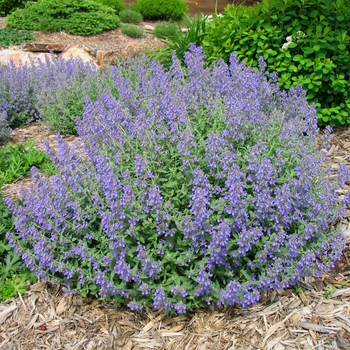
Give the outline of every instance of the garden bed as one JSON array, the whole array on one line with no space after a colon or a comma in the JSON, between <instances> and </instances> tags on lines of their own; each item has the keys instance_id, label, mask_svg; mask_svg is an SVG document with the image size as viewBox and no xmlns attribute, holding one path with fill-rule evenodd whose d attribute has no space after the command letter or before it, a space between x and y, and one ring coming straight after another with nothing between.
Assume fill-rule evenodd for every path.
<instances>
[{"instance_id":1,"label":"garden bed","mask_svg":"<svg viewBox=\"0 0 350 350\"><path fill-rule=\"evenodd\" d=\"M296 288L265 294L257 305L247 309L237 308L229 308L225 310L216 310L212 309L200 310L185 317L171 317L160 311L156 312L150 309L142 313L135 313L123 308L115 309L112 304L99 301L95 299L64 295L64 287L56 285L39 283L29 286L26 295L0 303L0 348L24 350L44 348L49 349L206 349L274 349L278 350L307 349L348 349L350 345L350 321L348 312L350 305L350 252L346 250L336 269L328 272L319 279L307 279ZM335 129L332 145L325 165L332 168L335 175L340 163L349 164L350 140L350 130L346 127ZM11 142L22 143L28 139L34 139L39 149L47 137L54 144L54 134L37 122L14 130L11 135ZM4 194L16 198L20 188L31 184L31 178L27 177L8 186ZM349 234L349 212L341 224L345 234ZM78 137L70 136L64 139L69 142L79 142ZM345 185L344 192L350 187Z\"/></svg>"},{"instance_id":2,"label":"garden bed","mask_svg":"<svg viewBox=\"0 0 350 350\"><path fill-rule=\"evenodd\" d=\"M65 296L65 287L57 285L38 283L28 287L28 291L22 296L0 303L0 349L169 349L277 349L350 349L350 321L349 317L350 297L350 284L348 280L350 273L349 250L347 249L337 267L316 279L306 278L295 288L263 294L259 304L246 309L235 307L224 309L207 308L197 310L182 317L167 316L162 310L156 311L147 308L142 313L132 312L124 308L114 308L112 304L91 298L82 298L78 296ZM349 164L350 131L346 127L337 129L325 165L332 168L331 176L335 175L340 164ZM54 134L40 124L35 123L12 131L11 142L20 143L31 137L41 149L42 142L48 137L54 144ZM27 177L7 187L4 194L13 198L18 197L18 189L31 183L31 179ZM349 213L346 213L340 224L345 235L349 234ZM102 44L100 39L86 38L90 50L96 43ZM94 47L103 50L109 45L110 34L106 34L105 39L106 46ZM348 184L337 193L341 196L349 190ZM78 137L70 136L65 140L71 142L79 142ZM74 36L58 33L57 35L74 41ZM40 42L48 41L50 34L42 34Z\"/></svg>"}]
</instances>

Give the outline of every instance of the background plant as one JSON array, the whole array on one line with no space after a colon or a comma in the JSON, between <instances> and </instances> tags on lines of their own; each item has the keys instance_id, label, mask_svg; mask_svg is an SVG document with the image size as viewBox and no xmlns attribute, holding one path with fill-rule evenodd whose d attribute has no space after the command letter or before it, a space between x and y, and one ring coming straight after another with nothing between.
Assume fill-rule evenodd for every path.
<instances>
[{"instance_id":1,"label":"background plant","mask_svg":"<svg viewBox=\"0 0 350 350\"><path fill-rule=\"evenodd\" d=\"M315 107L309 105L300 86L285 92L279 90L276 74L266 79L265 64L260 60L260 72L254 72L232 54L229 67L222 60L207 67L201 48L192 47L185 55L185 69L175 55L170 71L144 57L133 60L121 61L109 71L115 85L115 91L103 90L95 101L87 100L83 119L77 119L78 130L86 153L84 157L58 137L58 150L47 149L59 172L48 181L32 169L34 185L23 197L22 203L6 202L15 218L15 232L8 232L9 243L20 253L28 268L44 280L61 282L85 295L89 293L127 305L133 310L140 310L145 304L171 312L184 313L189 309L209 304L248 306L257 302L262 290L281 289L292 285L305 276L318 276L340 258L345 244L343 235L334 228L350 198L340 203L335 192L349 177L348 168L340 166L338 180L331 181L323 168L325 153L317 148L319 139ZM323 142L330 142L327 132Z\"/></svg>"},{"instance_id":2,"label":"background plant","mask_svg":"<svg viewBox=\"0 0 350 350\"><path fill-rule=\"evenodd\" d=\"M122 24L121 28L121 32L126 35L132 38L140 38L144 36L144 28L134 24Z\"/></svg>"},{"instance_id":3,"label":"background plant","mask_svg":"<svg viewBox=\"0 0 350 350\"><path fill-rule=\"evenodd\" d=\"M119 12L126 9L126 6L124 1L122 0L93 0L98 3L109 7L115 10L116 14L117 14L121 13Z\"/></svg>"},{"instance_id":4,"label":"background plant","mask_svg":"<svg viewBox=\"0 0 350 350\"><path fill-rule=\"evenodd\" d=\"M49 31L65 31L69 34L82 35L91 35L99 33L103 31L115 29L119 27L120 21L115 11L111 8L98 3L92 0L64 0L60 1L52 0L38 0L38 2L29 3L25 8L16 10L7 17L6 22L7 26L18 29Z\"/></svg>"},{"instance_id":5,"label":"background plant","mask_svg":"<svg viewBox=\"0 0 350 350\"><path fill-rule=\"evenodd\" d=\"M143 18L147 20L179 20L186 14L187 10L187 5L186 1L182 0L137 0L135 4L130 8L133 10L138 12L142 14Z\"/></svg>"},{"instance_id":6,"label":"background plant","mask_svg":"<svg viewBox=\"0 0 350 350\"><path fill-rule=\"evenodd\" d=\"M119 12L119 17L122 23L128 23L139 24L143 19L142 15L138 12L130 9L126 9Z\"/></svg>"},{"instance_id":7,"label":"background plant","mask_svg":"<svg viewBox=\"0 0 350 350\"><path fill-rule=\"evenodd\" d=\"M191 44L194 44L198 46L202 46L203 40L206 34L207 30L208 20L206 16L197 16L193 17L185 16L185 20L184 24L186 25L184 33L179 26L173 33L173 35L169 36L165 42L167 47L154 52L150 54L151 58L156 60L163 64L165 67L169 67L172 63L172 56L174 51L183 64L184 62L184 53L189 50Z\"/></svg>"},{"instance_id":8,"label":"background plant","mask_svg":"<svg viewBox=\"0 0 350 350\"><path fill-rule=\"evenodd\" d=\"M278 71L280 84L283 90L301 84L307 92L307 98L310 103L315 103L317 107L320 125L330 124L335 125L350 123L350 105L349 86L350 58L349 52L350 46L350 0L329 1L325 0L307 0L303 1L287 0L264 0L252 7L228 5L224 12L223 18L216 16L209 26L203 44L209 62L222 58L228 61L229 57L232 52L252 66L258 67L258 57L263 56L268 65L268 71ZM292 43L284 48L288 37ZM305 33L303 37L298 37L299 32Z\"/></svg>"},{"instance_id":9,"label":"background plant","mask_svg":"<svg viewBox=\"0 0 350 350\"><path fill-rule=\"evenodd\" d=\"M18 8L23 8L29 0L0 0L0 16L5 16L9 14ZM37 1L35 0L31 0L32 2Z\"/></svg>"},{"instance_id":10,"label":"background plant","mask_svg":"<svg viewBox=\"0 0 350 350\"><path fill-rule=\"evenodd\" d=\"M7 48L10 45L16 45L20 44L24 42L28 42L34 40L35 40L35 38L29 31L25 30L16 30L9 28L0 28L0 44L3 48Z\"/></svg>"},{"instance_id":11,"label":"background plant","mask_svg":"<svg viewBox=\"0 0 350 350\"><path fill-rule=\"evenodd\" d=\"M161 21L156 24L154 28L154 34L157 38L164 39L170 38L174 36L180 35L179 31L181 31L181 28L180 28L178 23L171 22L167 21Z\"/></svg>"}]
</instances>

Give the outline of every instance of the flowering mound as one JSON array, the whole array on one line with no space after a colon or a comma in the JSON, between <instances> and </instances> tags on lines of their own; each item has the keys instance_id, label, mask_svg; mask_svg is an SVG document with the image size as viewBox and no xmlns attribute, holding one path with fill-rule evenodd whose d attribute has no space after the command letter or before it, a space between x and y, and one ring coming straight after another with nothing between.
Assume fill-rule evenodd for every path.
<instances>
[{"instance_id":1,"label":"flowering mound","mask_svg":"<svg viewBox=\"0 0 350 350\"><path fill-rule=\"evenodd\" d=\"M124 62L110 69L109 75L114 83L93 101L87 99L83 119L77 119L77 129L86 149L83 156L58 137L58 151L48 150L60 173L47 180L32 170L35 185L24 194L21 203L6 201L15 217L15 231L7 235L10 242L21 253L26 265L41 278L64 283L84 295L89 293L127 305L133 310L139 310L145 305L181 313L206 304L239 305L245 307L257 302L262 291L289 287L305 276L319 275L339 258L344 247L344 240L333 224L340 218L347 198L339 205L335 192L349 177L347 169L341 167L338 181L331 182L322 168L325 153L317 150L317 118L315 108L308 105L303 90L298 87L286 92L279 92L276 75L266 77L263 61L259 72L253 72L232 55L229 67L222 60L206 68L201 49L193 46L185 55L186 68L182 68L174 55L170 71L144 57Z\"/></svg>"}]
</instances>

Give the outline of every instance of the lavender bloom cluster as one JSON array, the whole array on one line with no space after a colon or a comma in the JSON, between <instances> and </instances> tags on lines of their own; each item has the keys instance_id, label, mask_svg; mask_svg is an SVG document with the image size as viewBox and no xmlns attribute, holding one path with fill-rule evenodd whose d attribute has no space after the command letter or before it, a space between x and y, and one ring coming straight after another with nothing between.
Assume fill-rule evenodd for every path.
<instances>
[{"instance_id":1,"label":"lavender bloom cluster","mask_svg":"<svg viewBox=\"0 0 350 350\"><path fill-rule=\"evenodd\" d=\"M331 268L342 253L345 243L341 233L334 228L349 200L347 196L341 204L334 192L349 179L348 168L341 167L338 179L330 181L322 166L325 154L318 146L317 110L307 103L304 91L298 87L287 92L279 91L276 75L266 76L264 62L260 61L260 71L255 72L231 56L229 66L222 61L206 67L202 49L193 46L185 55L186 67L182 67L175 56L169 71L144 57L120 62L109 70L108 79L113 82L113 88L107 88L93 101L87 97L82 119L76 119L78 132L84 144L84 156L68 146L58 135L58 150L46 149L60 172L49 180L41 177L36 170L32 170L34 185L22 194L24 200L19 204L6 200L15 218L15 231L7 234L8 239L21 255L27 266L44 280L59 280L82 294L91 293L128 305L131 310L140 310L146 305L178 313L206 304L237 305L245 307L257 302L262 291L287 288L306 276L319 275L326 269Z\"/></svg>"},{"instance_id":2,"label":"lavender bloom cluster","mask_svg":"<svg viewBox=\"0 0 350 350\"><path fill-rule=\"evenodd\" d=\"M17 126L36 120L42 120L52 129L64 133L68 131L71 133L77 132L74 121L76 117L81 117L86 96L94 97L94 86L98 85L97 72L97 68L90 63L86 63L79 59L72 59L66 60L52 56L44 61L39 60L21 67L17 67L12 64L8 67L0 67L0 113L6 112L10 125Z\"/></svg>"}]
</instances>

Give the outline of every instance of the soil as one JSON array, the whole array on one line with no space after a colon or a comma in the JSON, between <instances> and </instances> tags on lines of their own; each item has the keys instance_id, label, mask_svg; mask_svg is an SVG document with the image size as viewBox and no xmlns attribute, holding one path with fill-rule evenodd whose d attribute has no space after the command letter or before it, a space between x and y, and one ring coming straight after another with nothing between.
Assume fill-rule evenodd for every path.
<instances>
[{"instance_id":1,"label":"soil","mask_svg":"<svg viewBox=\"0 0 350 350\"><path fill-rule=\"evenodd\" d=\"M333 270L327 272L320 278L312 278L306 279L298 285L298 289L293 288L264 294L258 304L248 309L234 307L222 310L208 308L199 310L184 317L171 317L162 312L149 309L141 313L135 313L122 308L114 308L112 304L90 298L82 298L78 296L65 296L64 286L39 283L28 286L26 294L0 303L0 350L75 349L107 349L130 350L135 349L244 350L345 349L350 349L350 250L346 249L341 260ZM43 42L68 43L97 50L111 49L116 45L127 45L128 40L118 30L87 38L71 36L64 33L37 33L37 40ZM331 176L335 176L341 163L350 164L350 127L343 127L335 130L331 148L324 166L332 168ZM39 149L46 138L53 146L55 142L55 134L39 123L35 123L13 130L10 142L22 143L29 138L34 139ZM6 187L5 196L18 197L18 189L29 184L32 180L28 177ZM350 240L349 211L340 224L345 236ZM72 136L64 138L71 143L79 143L79 138ZM343 196L350 188L348 183L338 194Z\"/></svg>"}]
</instances>

